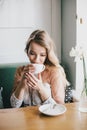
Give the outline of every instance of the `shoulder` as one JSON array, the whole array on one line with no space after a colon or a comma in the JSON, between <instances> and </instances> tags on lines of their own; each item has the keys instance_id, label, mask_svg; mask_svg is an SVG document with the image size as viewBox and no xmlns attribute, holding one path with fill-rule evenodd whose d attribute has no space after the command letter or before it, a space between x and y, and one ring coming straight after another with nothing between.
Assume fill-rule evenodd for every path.
<instances>
[{"instance_id":1,"label":"shoulder","mask_svg":"<svg viewBox=\"0 0 87 130\"><path fill-rule=\"evenodd\" d=\"M50 73L50 74L54 75L53 74L57 75L56 74L58 75L61 74L65 74L63 67L60 65L59 66L55 66L47 67L47 69Z\"/></svg>"},{"instance_id":2,"label":"shoulder","mask_svg":"<svg viewBox=\"0 0 87 130\"><path fill-rule=\"evenodd\" d=\"M50 75L50 80L53 81L57 79L57 80L61 80L65 82L67 85L68 83L68 81L67 81L65 72L62 66L60 64L59 66L55 67L57 66L51 67L49 67Z\"/></svg>"},{"instance_id":3,"label":"shoulder","mask_svg":"<svg viewBox=\"0 0 87 130\"><path fill-rule=\"evenodd\" d=\"M49 79L49 81L53 80L55 77L55 79L58 78L59 74L59 68L55 66L46 66L46 68L44 72L43 73L43 77L45 77L45 79Z\"/></svg>"},{"instance_id":4,"label":"shoulder","mask_svg":"<svg viewBox=\"0 0 87 130\"><path fill-rule=\"evenodd\" d=\"M66 75L64 69L60 64L58 67L51 67L49 68L50 72L50 78L52 82L56 81L55 82L59 80L60 81L61 81L66 85L64 86L69 85L69 83L67 79L66 80Z\"/></svg>"}]
</instances>

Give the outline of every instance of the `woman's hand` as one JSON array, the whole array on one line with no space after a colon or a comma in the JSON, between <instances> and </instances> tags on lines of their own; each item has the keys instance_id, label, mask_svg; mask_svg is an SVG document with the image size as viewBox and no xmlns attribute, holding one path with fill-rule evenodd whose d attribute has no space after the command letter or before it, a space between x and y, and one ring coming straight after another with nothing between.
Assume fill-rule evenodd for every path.
<instances>
[{"instance_id":1,"label":"woman's hand","mask_svg":"<svg viewBox=\"0 0 87 130\"><path fill-rule=\"evenodd\" d=\"M24 69L24 73L28 73L29 72L34 73L35 69L35 67L31 64L27 65Z\"/></svg>"},{"instance_id":2,"label":"woman's hand","mask_svg":"<svg viewBox=\"0 0 87 130\"><path fill-rule=\"evenodd\" d=\"M26 73L25 74L25 79L27 80L26 84L28 85L26 86L32 87L30 88L35 89L39 91L40 90L42 86L42 81L40 72L37 76L37 77L33 74L30 72Z\"/></svg>"},{"instance_id":3,"label":"woman's hand","mask_svg":"<svg viewBox=\"0 0 87 130\"><path fill-rule=\"evenodd\" d=\"M30 64L28 65L24 68L24 72L23 76L21 80L21 86L24 86L24 88L30 86L29 83L31 83L31 79L30 81L31 77L30 79L28 78L32 76L28 73L32 73L33 74L35 70L35 67L31 64ZM35 76L34 75L34 77L35 77ZM33 80L32 81L33 83ZM36 80L35 79L35 81L36 81Z\"/></svg>"},{"instance_id":4,"label":"woman's hand","mask_svg":"<svg viewBox=\"0 0 87 130\"><path fill-rule=\"evenodd\" d=\"M27 80L27 83L26 82L27 86L31 87L33 89L37 90L40 93L40 95L43 101L47 100L49 96L49 94L46 91L42 83L42 79L41 79L41 73L38 74L37 77L31 73L29 72L29 73L26 73L25 77L26 77ZM37 77L39 77L37 78Z\"/></svg>"},{"instance_id":5,"label":"woman's hand","mask_svg":"<svg viewBox=\"0 0 87 130\"><path fill-rule=\"evenodd\" d=\"M35 67L31 64L30 64L28 65L24 68L24 73L21 80L20 84L22 84L20 86L25 88L29 86L28 84L29 78L28 79L26 75L30 72L30 73L34 73L35 69Z\"/></svg>"}]
</instances>

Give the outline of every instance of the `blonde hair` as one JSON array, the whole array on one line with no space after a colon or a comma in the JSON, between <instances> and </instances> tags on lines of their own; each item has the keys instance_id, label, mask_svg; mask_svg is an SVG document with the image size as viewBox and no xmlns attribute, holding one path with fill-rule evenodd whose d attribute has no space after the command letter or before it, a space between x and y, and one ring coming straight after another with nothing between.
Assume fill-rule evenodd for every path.
<instances>
[{"instance_id":1,"label":"blonde hair","mask_svg":"<svg viewBox=\"0 0 87 130\"><path fill-rule=\"evenodd\" d=\"M27 42L25 50L28 56L28 51L31 43L34 42L37 44L38 44L43 47L46 48L47 53L47 57L44 63L46 65L54 66L58 66L59 65L59 61L55 53L54 52L54 46L55 48L53 40L51 38L47 32L43 30L34 30L36 31L32 32Z\"/></svg>"}]
</instances>

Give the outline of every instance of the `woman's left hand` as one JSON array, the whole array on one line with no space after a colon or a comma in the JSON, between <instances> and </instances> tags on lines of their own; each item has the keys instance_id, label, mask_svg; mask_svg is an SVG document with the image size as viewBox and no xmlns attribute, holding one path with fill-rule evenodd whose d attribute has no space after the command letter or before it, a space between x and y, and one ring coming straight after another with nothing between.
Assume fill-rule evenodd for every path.
<instances>
[{"instance_id":1,"label":"woman's left hand","mask_svg":"<svg viewBox=\"0 0 87 130\"><path fill-rule=\"evenodd\" d=\"M39 91L41 88L42 87L44 86L42 84L41 73L38 74L37 77L33 74L29 72L25 74L25 78L27 79L27 85L30 87Z\"/></svg>"}]
</instances>

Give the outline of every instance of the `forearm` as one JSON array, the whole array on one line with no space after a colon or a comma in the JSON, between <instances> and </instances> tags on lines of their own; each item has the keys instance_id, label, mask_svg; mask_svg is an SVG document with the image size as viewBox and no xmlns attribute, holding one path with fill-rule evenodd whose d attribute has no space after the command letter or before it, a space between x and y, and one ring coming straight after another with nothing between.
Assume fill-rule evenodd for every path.
<instances>
[{"instance_id":1,"label":"forearm","mask_svg":"<svg viewBox=\"0 0 87 130\"><path fill-rule=\"evenodd\" d=\"M24 96L24 92L25 90L22 86L21 88L21 83L14 92L15 97L19 99L20 100L22 100Z\"/></svg>"},{"instance_id":2,"label":"forearm","mask_svg":"<svg viewBox=\"0 0 87 130\"><path fill-rule=\"evenodd\" d=\"M65 96L65 91L64 87L61 87L57 90L59 91L53 91L52 96L53 94L53 98L57 103L61 104L64 104Z\"/></svg>"},{"instance_id":3,"label":"forearm","mask_svg":"<svg viewBox=\"0 0 87 130\"><path fill-rule=\"evenodd\" d=\"M23 101L24 93L25 90L21 83L16 87L16 88L14 92L12 94L10 99L11 105L12 107L16 107L16 108L21 106Z\"/></svg>"},{"instance_id":4,"label":"forearm","mask_svg":"<svg viewBox=\"0 0 87 130\"><path fill-rule=\"evenodd\" d=\"M56 99L51 96L50 96L45 100L44 99L43 104L49 104L49 103L53 104L57 103L60 104L64 104L64 98L58 98Z\"/></svg>"},{"instance_id":5,"label":"forearm","mask_svg":"<svg viewBox=\"0 0 87 130\"><path fill-rule=\"evenodd\" d=\"M44 88L41 88L39 91L39 93L43 102L47 100L50 96Z\"/></svg>"}]
</instances>

